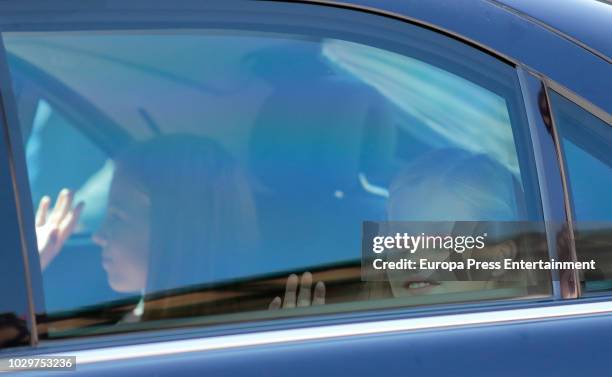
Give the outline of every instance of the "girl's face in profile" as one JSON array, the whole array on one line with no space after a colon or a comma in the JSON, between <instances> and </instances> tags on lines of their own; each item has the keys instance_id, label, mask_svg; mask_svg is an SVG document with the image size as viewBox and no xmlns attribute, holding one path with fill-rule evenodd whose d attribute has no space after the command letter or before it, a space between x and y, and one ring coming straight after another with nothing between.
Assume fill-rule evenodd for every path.
<instances>
[{"instance_id":1,"label":"girl's face in profile","mask_svg":"<svg viewBox=\"0 0 612 377\"><path fill-rule=\"evenodd\" d=\"M102 265L107 274L108 282L112 289L118 292L134 292L143 290L146 286L147 276L150 234L149 227L150 204L148 196L137 186L135 182L119 169L117 168L110 189L106 217L101 227L92 237L93 241L102 248Z\"/></svg>"}]
</instances>

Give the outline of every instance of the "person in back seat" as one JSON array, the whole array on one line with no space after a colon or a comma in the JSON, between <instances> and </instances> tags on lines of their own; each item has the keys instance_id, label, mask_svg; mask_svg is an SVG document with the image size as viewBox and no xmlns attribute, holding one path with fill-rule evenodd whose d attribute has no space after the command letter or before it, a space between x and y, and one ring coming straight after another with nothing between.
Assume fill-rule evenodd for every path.
<instances>
[{"instance_id":1,"label":"person in back seat","mask_svg":"<svg viewBox=\"0 0 612 377\"><path fill-rule=\"evenodd\" d=\"M139 292L143 294L171 290L213 280L216 261L237 257L246 250L256 246L258 237L254 203L247 179L227 151L212 140L198 136L177 134L156 137L130 146L115 158L115 170L110 190L105 221L92 238L102 249L102 262L111 289L120 292ZM41 264L43 269L58 255L65 241L73 230L83 207L83 202L73 207L73 194L67 190L62 190L53 210L49 211L51 201L47 196L41 201L37 214L37 235ZM163 311L165 303L156 303L157 310Z\"/></svg>"},{"instance_id":2,"label":"person in back seat","mask_svg":"<svg viewBox=\"0 0 612 377\"><path fill-rule=\"evenodd\" d=\"M510 171L487 155L454 148L447 148L430 152L418 158L399 172L390 185L388 207L388 221L433 222L423 229L433 234L438 231L442 234L453 234L459 222L472 222L473 226L480 222L500 222L517 221L520 217L515 201L516 193L515 179ZM387 283L392 297L410 297L439 294L463 294L497 288L506 271L492 271L484 276L482 271L410 271L386 269ZM513 241L508 240L494 245L486 244L484 249L476 252L466 251L461 255L451 250L421 250L413 254L395 251L386 254L389 259L398 260L402 258L415 259L425 258L432 261L452 260L454 256L463 261L471 257L493 262L508 258L513 259L517 257L518 245ZM384 292L372 289L371 293L374 298ZM471 236L470 229L464 236Z\"/></svg>"}]
</instances>

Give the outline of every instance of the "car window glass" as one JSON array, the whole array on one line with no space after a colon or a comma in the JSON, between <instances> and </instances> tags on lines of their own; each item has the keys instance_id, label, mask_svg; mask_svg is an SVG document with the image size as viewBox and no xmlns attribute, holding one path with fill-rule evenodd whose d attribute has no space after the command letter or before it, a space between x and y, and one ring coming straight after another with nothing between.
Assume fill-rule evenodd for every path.
<instances>
[{"instance_id":1,"label":"car window glass","mask_svg":"<svg viewBox=\"0 0 612 377\"><path fill-rule=\"evenodd\" d=\"M556 124L561 138L570 192L578 259L587 261L595 260L597 268L595 271L586 271L582 278L586 292L595 291L610 290L612 286L612 264L607 256L612 239L610 232L612 221L612 198L609 194L609 188L612 183L612 126L591 114L579 106L553 91L550 95Z\"/></svg>"},{"instance_id":2,"label":"car window glass","mask_svg":"<svg viewBox=\"0 0 612 377\"><path fill-rule=\"evenodd\" d=\"M37 233L43 276L60 271L68 285L46 283L48 336L53 338L127 329L133 323L148 329L163 321L213 323L393 307L548 295L549 285L516 273L513 278L489 275L462 281L405 278L403 274L363 282L360 265L363 222L442 221L453 226L457 220L511 222L540 220L515 71L510 65L431 33L430 37L454 48L386 48L335 37L239 30L155 31L3 33L20 113L33 199L51 196L38 210ZM34 69L49 95L28 111L17 81L31 79ZM516 245L496 250L499 255L517 255ZM41 150L49 151L53 167L44 167ZM64 320L75 316L84 320L75 325ZM533 248L520 246L518 252L530 254ZM102 283L105 290L91 288Z\"/></svg>"}]
</instances>

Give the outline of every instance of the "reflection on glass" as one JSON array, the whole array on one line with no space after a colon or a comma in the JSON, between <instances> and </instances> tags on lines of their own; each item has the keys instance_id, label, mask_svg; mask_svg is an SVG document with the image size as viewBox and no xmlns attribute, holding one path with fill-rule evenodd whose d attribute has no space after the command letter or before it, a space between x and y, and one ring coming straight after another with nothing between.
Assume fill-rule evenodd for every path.
<instances>
[{"instance_id":1,"label":"reflection on glass","mask_svg":"<svg viewBox=\"0 0 612 377\"><path fill-rule=\"evenodd\" d=\"M598 270L586 272L581 278L586 291L603 291L612 289L612 261L610 251L612 244L612 196L608 193L612 183L612 125L606 123L555 92L550 93L554 118L561 138L571 198L572 210L574 218L574 231L578 261L596 260Z\"/></svg>"},{"instance_id":2,"label":"reflection on glass","mask_svg":"<svg viewBox=\"0 0 612 377\"><path fill-rule=\"evenodd\" d=\"M452 73L415 59L376 48L338 40L325 40L322 45L322 54L339 68L348 72L355 76L361 81L373 87L389 101L402 110L397 115L405 119L407 132L424 141L438 147L454 146L473 152L479 152L487 154L502 164L514 174L518 174L519 170L507 106L504 99L488 90ZM483 133L483 126L488 128Z\"/></svg>"}]
</instances>

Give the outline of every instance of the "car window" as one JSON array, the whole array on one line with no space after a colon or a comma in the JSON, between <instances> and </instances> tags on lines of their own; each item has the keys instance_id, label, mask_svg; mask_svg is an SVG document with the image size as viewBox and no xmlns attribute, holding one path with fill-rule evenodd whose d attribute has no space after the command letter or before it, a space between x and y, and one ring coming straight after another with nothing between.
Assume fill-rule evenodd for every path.
<instances>
[{"instance_id":1,"label":"car window","mask_svg":"<svg viewBox=\"0 0 612 377\"><path fill-rule=\"evenodd\" d=\"M462 238L457 221L471 222L470 232L483 229L479 222L501 223L538 222L541 216L515 68L488 55L431 32L423 32L407 46L400 43L360 42L359 38L273 31L205 30L156 30L2 33L17 94L17 82L37 72L36 80L48 80L49 100L39 99L31 116L17 97L25 145L32 194L37 208L36 230L43 277L55 270L67 283L46 281L47 311L44 336L51 338L189 324L209 324L304 315L459 302L538 297L550 294L549 275L533 276L523 272L469 273L459 279L452 271L439 278L391 272L366 277L362 270L362 237L370 223L380 228L428 221ZM514 259L546 251L546 244L509 240L489 254ZM64 165L43 166L42 153ZM105 290L93 289L103 278Z\"/></svg>"},{"instance_id":2,"label":"car window","mask_svg":"<svg viewBox=\"0 0 612 377\"><path fill-rule=\"evenodd\" d=\"M612 265L608 251L612 241L610 233L612 221L612 198L609 194L609 188L612 183L612 126L552 90L550 96L555 120L561 138L570 193L577 253L580 260L595 260L597 269L593 271L585 271L581 279L586 292L612 290Z\"/></svg>"}]
</instances>

